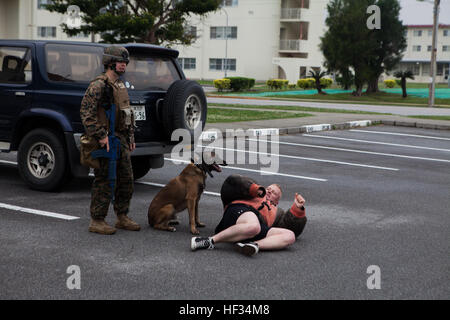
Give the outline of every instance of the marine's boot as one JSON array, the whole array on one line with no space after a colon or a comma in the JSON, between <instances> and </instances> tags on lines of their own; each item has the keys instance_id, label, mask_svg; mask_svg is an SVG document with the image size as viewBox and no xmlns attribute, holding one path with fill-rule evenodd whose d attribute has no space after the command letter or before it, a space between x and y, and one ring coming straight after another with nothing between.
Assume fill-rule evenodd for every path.
<instances>
[{"instance_id":1,"label":"marine's boot","mask_svg":"<svg viewBox=\"0 0 450 320\"><path fill-rule=\"evenodd\" d=\"M92 232L101 234L106 235L111 235L115 233L116 229L107 224L104 219L91 219L91 222L89 227L89 231Z\"/></svg>"},{"instance_id":2,"label":"marine's boot","mask_svg":"<svg viewBox=\"0 0 450 320\"><path fill-rule=\"evenodd\" d=\"M116 228L123 229L131 231L138 231L140 230L140 226L126 215L124 214L119 214L121 215L117 215L117 221L115 225Z\"/></svg>"}]
</instances>

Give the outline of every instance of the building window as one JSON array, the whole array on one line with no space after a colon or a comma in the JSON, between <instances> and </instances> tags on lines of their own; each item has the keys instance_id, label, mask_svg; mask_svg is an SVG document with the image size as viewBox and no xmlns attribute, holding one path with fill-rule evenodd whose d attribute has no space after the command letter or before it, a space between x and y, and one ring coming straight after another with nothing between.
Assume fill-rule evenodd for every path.
<instances>
[{"instance_id":1,"label":"building window","mask_svg":"<svg viewBox=\"0 0 450 320\"><path fill-rule=\"evenodd\" d=\"M223 0L222 5L222 6L227 7L233 7L238 6L238 0Z\"/></svg>"},{"instance_id":2,"label":"building window","mask_svg":"<svg viewBox=\"0 0 450 320\"><path fill-rule=\"evenodd\" d=\"M443 35L446 37L450 36L450 30L447 29L443 31Z\"/></svg>"},{"instance_id":3,"label":"building window","mask_svg":"<svg viewBox=\"0 0 450 320\"><path fill-rule=\"evenodd\" d=\"M430 52L432 51L432 46L430 45L427 46L427 51Z\"/></svg>"},{"instance_id":4,"label":"building window","mask_svg":"<svg viewBox=\"0 0 450 320\"><path fill-rule=\"evenodd\" d=\"M414 30L413 35L416 37L421 37L422 35L422 30Z\"/></svg>"},{"instance_id":5,"label":"building window","mask_svg":"<svg viewBox=\"0 0 450 320\"><path fill-rule=\"evenodd\" d=\"M431 37L433 33L433 30L428 30L428 36L430 36Z\"/></svg>"},{"instance_id":6,"label":"building window","mask_svg":"<svg viewBox=\"0 0 450 320\"><path fill-rule=\"evenodd\" d=\"M450 46L446 45L445 44L442 48L442 51L445 52L449 52L450 50Z\"/></svg>"},{"instance_id":7,"label":"building window","mask_svg":"<svg viewBox=\"0 0 450 320\"><path fill-rule=\"evenodd\" d=\"M211 27L210 30L210 38L213 39L226 39L226 37L229 39L237 39L237 27Z\"/></svg>"},{"instance_id":8,"label":"building window","mask_svg":"<svg viewBox=\"0 0 450 320\"><path fill-rule=\"evenodd\" d=\"M183 70L192 70L196 69L196 58L179 58L178 61Z\"/></svg>"},{"instance_id":9,"label":"building window","mask_svg":"<svg viewBox=\"0 0 450 320\"><path fill-rule=\"evenodd\" d=\"M52 0L38 0L38 5L37 3L38 9L45 9L45 5L49 4L53 4Z\"/></svg>"},{"instance_id":10,"label":"building window","mask_svg":"<svg viewBox=\"0 0 450 320\"><path fill-rule=\"evenodd\" d=\"M223 71L226 69L225 68L230 71L236 71L236 59L210 59L209 68L212 71Z\"/></svg>"},{"instance_id":11,"label":"building window","mask_svg":"<svg viewBox=\"0 0 450 320\"><path fill-rule=\"evenodd\" d=\"M38 37L56 38L56 27L38 27L37 29L37 33Z\"/></svg>"},{"instance_id":12,"label":"building window","mask_svg":"<svg viewBox=\"0 0 450 320\"><path fill-rule=\"evenodd\" d=\"M421 50L421 45L413 45L413 47L412 47L414 52L420 52Z\"/></svg>"},{"instance_id":13,"label":"building window","mask_svg":"<svg viewBox=\"0 0 450 320\"><path fill-rule=\"evenodd\" d=\"M442 63L437 63L437 67L436 74L438 76L442 76L444 73L444 64Z\"/></svg>"},{"instance_id":14,"label":"building window","mask_svg":"<svg viewBox=\"0 0 450 320\"><path fill-rule=\"evenodd\" d=\"M82 32L80 33L79 33L76 35L70 36L72 35L68 35L68 38L80 39L81 38L88 38L89 36L89 34Z\"/></svg>"},{"instance_id":15,"label":"building window","mask_svg":"<svg viewBox=\"0 0 450 320\"><path fill-rule=\"evenodd\" d=\"M195 26L190 26L185 30L185 34L188 36L195 38L197 38L197 27Z\"/></svg>"}]
</instances>

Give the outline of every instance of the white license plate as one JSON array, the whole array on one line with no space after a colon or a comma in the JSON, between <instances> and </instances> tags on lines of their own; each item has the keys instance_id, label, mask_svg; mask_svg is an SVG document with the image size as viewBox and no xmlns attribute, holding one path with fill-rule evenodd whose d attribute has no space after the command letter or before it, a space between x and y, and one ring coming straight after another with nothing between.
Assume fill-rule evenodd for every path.
<instances>
[{"instance_id":1,"label":"white license plate","mask_svg":"<svg viewBox=\"0 0 450 320\"><path fill-rule=\"evenodd\" d=\"M136 122L137 121L141 121L146 120L146 117L145 106L141 105L134 105L133 108L134 113Z\"/></svg>"}]
</instances>

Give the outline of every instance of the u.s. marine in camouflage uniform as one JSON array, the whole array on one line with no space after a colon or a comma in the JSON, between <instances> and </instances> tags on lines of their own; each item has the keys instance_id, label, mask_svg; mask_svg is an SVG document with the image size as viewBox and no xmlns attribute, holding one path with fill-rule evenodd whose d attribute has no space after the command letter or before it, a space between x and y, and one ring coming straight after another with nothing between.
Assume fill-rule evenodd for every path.
<instances>
[{"instance_id":1,"label":"u.s. marine in camouflage uniform","mask_svg":"<svg viewBox=\"0 0 450 320\"><path fill-rule=\"evenodd\" d=\"M124 47L112 46L105 49L103 59L103 63L105 67L105 73L101 74L90 83L82 101L80 111L81 118L86 134L89 138L99 142L100 146L109 149L108 138L109 125L105 110L115 103L116 109L115 135L120 139L120 157L117 161L116 187L115 191L111 190L108 179L108 159L100 158L100 169L94 169L95 178L93 183L90 208L91 220L89 231L104 234L114 234L117 228L136 231L140 230L140 226L128 217L129 207L133 191L133 176L130 153L135 149L134 134L134 115L130 106L128 93L126 88L119 76L123 74L129 61L129 53ZM108 225L105 221L111 200L111 192L115 192L114 210L117 216L115 228Z\"/></svg>"}]
</instances>

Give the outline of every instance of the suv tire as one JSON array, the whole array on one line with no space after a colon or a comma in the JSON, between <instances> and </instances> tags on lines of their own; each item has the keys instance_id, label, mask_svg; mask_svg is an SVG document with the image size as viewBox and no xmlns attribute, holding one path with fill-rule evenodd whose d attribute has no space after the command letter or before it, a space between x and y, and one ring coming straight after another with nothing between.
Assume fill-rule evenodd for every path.
<instances>
[{"instance_id":1,"label":"suv tire","mask_svg":"<svg viewBox=\"0 0 450 320\"><path fill-rule=\"evenodd\" d=\"M207 103L205 94L203 88L197 82L188 80L176 80L169 88L165 97L162 112L162 117L163 125L168 136L171 137L173 131L177 129L184 129L189 131L192 138L192 143L194 140L194 130L198 128L201 124L201 131L203 131L206 122L207 112Z\"/></svg>"},{"instance_id":2,"label":"suv tire","mask_svg":"<svg viewBox=\"0 0 450 320\"><path fill-rule=\"evenodd\" d=\"M17 157L19 173L26 183L33 189L43 191L52 191L61 187L68 177L70 171L63 140L58 135L55 131L48 129L34 129L24 136L20 144Z\"/></svg>"}]
</instances>

